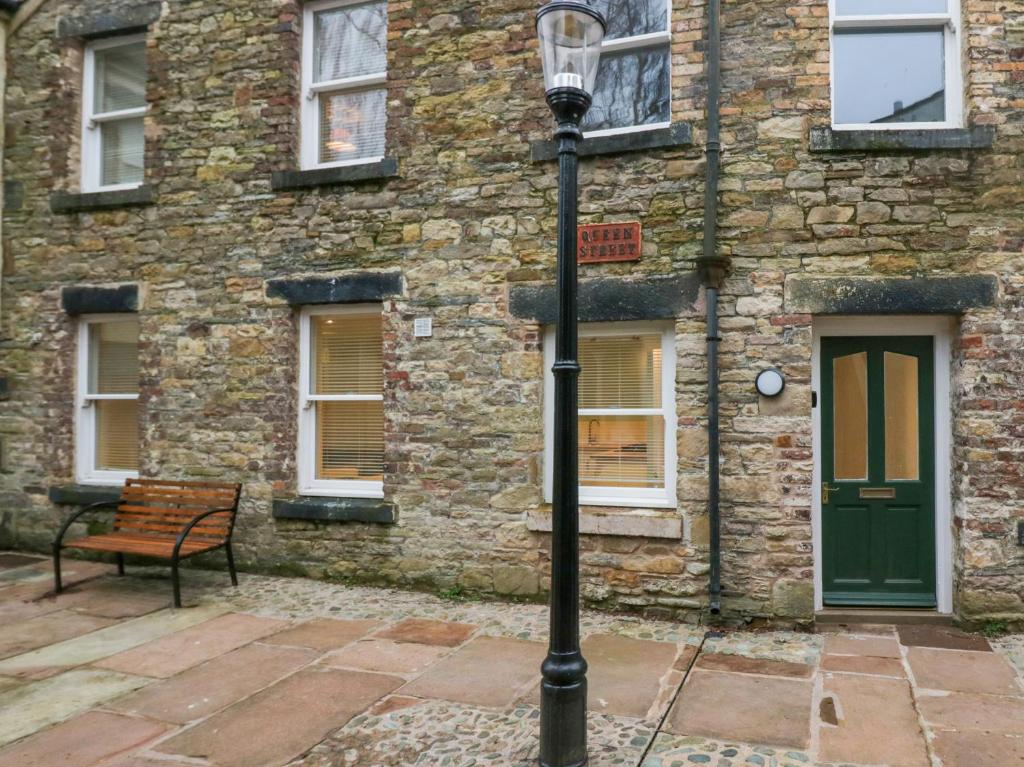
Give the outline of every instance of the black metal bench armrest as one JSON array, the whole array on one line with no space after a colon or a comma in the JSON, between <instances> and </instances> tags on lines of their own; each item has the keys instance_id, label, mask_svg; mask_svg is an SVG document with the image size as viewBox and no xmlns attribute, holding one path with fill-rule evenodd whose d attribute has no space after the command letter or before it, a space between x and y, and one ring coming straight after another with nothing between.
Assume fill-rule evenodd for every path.
<instances>
[{"instance_id":1,"label":"black metal bench armrest","mask_svg":"<svg viewBox=\"0 0 1024 767\"><path fill-rule=\"evenodd\" d=\"M228 513L233 513L236 511L235 507L227 507L206 511L194 517L179 535L176 541L173 552L173 558L178 558L180 548L184 543L187 537L195 526L205 518L215 514ZM229 531L225 537L226 540L230 540L231 534L231 527L229 527Z\"/></svg>"},{"instance_id":2,"label":"black metal bench armrest","mask_svg":"<svg viewBox=\"0 0 1024 767\"><path fill-rule=\"evenodd\" d=\"M114 510L121 503L121 499L116 501L101 501L87 505L72 514L63 524L54 542L54 547L59 549L63 538L70 526L80 517L88 513L101 510L105 507L113 507L107 511Z\"/></svg>"}]
</instances>

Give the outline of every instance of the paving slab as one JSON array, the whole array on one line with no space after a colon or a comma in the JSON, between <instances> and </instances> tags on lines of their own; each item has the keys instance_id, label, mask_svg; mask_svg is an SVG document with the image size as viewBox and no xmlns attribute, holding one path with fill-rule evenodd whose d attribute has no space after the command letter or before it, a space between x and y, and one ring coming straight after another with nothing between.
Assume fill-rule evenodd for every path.
<instances>
[{"instance_id":1,"label":"paving slab","mask_svg":"<svg viewBox=\"0 0 1024 767\"><path fill-rule=\"evenodd\" d=\"M399 642L383 639L369 639L356 642L325 656L323 662L331 666L409 675L421 672L451 652L450 648L441 646Z\"/></svg>"},{"instance_id":2,"label":"paving slab","mask_svg":"<svg viewBox=\"0 0 1024 767\"><path fill-rule=\"evenodd\" d=\"M78 614L70 611L59 610L24 620L4 624L3 630L0 634L0 659L24 653L46 645L80 636L110 625L115 621L110 619Z\"/></svg>"},{"instance_id":3,"label":"paving slab","mask_svg":"<svg viewBox=\"0 0 1024 767\"><path fill-rule=\"evenodd\" d=\"M141 746L168 731L167 725L143 719L104 712L93 711L82 714L29 737L0 751L0 767L92 767L105 760Z\"/></svg>"},{"instance_id":4,"label":"paving slab","mask_svg":"<svg viewBox=\"0 0 1024 767\"><path fill-rule=\"evenodd\" d=\"M377 634L377 637L400 642L411 642L452 647L458 646L467 640L477 630L476 626L468 624L427 619L412 618L401 621Z\"/></svg>"},{"instance_id":5,"label":"paving slab","mask_svg":"<svg viewBox=\"0 0 1024 767\"><path fill-rule=\"evenodd\" d=\"M929 767L930 763L925 747L909 685L906 681L888 678L826 673L823 677L823 699L832 698L839 713L838 723L834 726L822 724L819 730L819 759L824 762L871 764L884 764L890 767Z\"/></svg>"},{"instance_id":6,"label":"paving slab","mask_svg":"<svg viewBox=\"0 0 1024 767\"><path fill-rule=\"evenodd\" d=\"M729 654L713 653L701 654L698 658L696 666L703 669L794 678L809 678L813 675L814 667L810 665L785 661L775 661Z\"/></svg>"},{"instance_id":7,"label":"paving slab","mask_svg":"<svg viewBox=\"0 0 1024 767\"><path fill-rule=\"evenodd\" d=\"M437 698L474 705L500 707L507 706L522 696L539 679L541 663L547 652L543 643L499 637L477 637L451 655L437 663L417 679L402 688L401 694L429 698Z\"/></svg>"},{"instance_id":8,"label":"paving slab","mask_svg":"<svg viewBox=\"0 0 1024 767\"><path fill-rule=\"evenodd\" d=\"M1024 736L1024 698L953 692L939 695L918 695L917 704L923 719L934 727L961 730L973 730L1019 736Z\"/></svg>"},{"instance_id":9,"label":"paving slab","mask_svg":"<svg viewBox=\"0 0 1024 767\"><path fill-rule=\"evenodd\" d=\"M0 694L0 710L5 714L0 719L0 745L4 745L82 712L96 705L142 687L152 681L145 678L96 669L76 669L45 680L20 686Z\"/></svg>"},{"instance_id":10,"label":"paving slab","mask_svg":"<svg viewBox=\"0 0 1024 767\"><path fill-rule=\"evenodd\" d=\"M108 704L108 708L177 724L184 724L205 717L254 693L315 660L318 653L306 648L264 645L257 643L248 645L201 664L165 681L155 683L139 691Z\"/></svg>"},{"instance_id":11,"label":"paving slab","mask_svg":"<svg viewBox=\"0 0 1024 767\"><path fill-rule=\"evenodd\" d=\"M591 710L610 715L643 718L651 712L674 667L678 649L674 643L649 641L611 635L590 635L582 642L581 648L588 663L588 706ZM676 685L682 681L680 673L675 680Z\"/></svg>"},{"instance_id":12,"label":"paving slab","mask_svg":"<svg viewBox=\"0 0 1024 767\"><path fill-rule=\"evenodd\" d=\"M304 622L293 628L281 631L261 641L268 643L298 646L325 651L339 648L363 637L381 625L380 621L370 620L344 620L321 618Z\"/></svg>"},{"instance_id":13,"label":"paving slab","mask_svg":"<svg viewBox=\"0 0 1024 767\"><path fill-rule=\"evenodd\" d=\"M243 614L227 614L156 639L98 662L98 667L146 676L166 678L282 629L289 624L283 621Z\"/></svg>"},{"instance_id":14,"label":"paving slab","mask_svg":"<svg viewBox=\"0 0 1024 767\"><path fill-rule=\"evenodd\" d=\"M668 716L663 729L673 734L733 739L738 741L804 749L809 744L812 682L807 680L751 675L693 668Z\"/></svg>"},{"instance_id":15,"label":"paving slab","mask_svg":"<svg viewBox=\"0 0 1024 767\"><path fill-rule=\"evenodd\" d=\"M851 655L893 658L900 658L899 644L894 637L848 635L844 634L834 634L826 637L825 642L824 653L838 655Z\"/></svg>"},{"instance_id":16,"label":"paving slab","mask_svg":"<svg viewBox=\"0 0 1024 767\"><path fill-rule=\"evenodd\" d=\"M164 753L207 759L221 767L276 767L299 755L321 741L325 736L402 683L400 678L379 674L321 668L301 671L249 698L216 714L197 725L157 745L154 750Z\"/></svg>"},{"instance_id":17,"label":"paving slab","mask_svg":"<svg viewBox=\"0 0 1024 767\"><path fill-rule=\"evenodd\" d=\"M922 647L910 647L907 657L918 688L1007 695L1024 695L1024 690L1018 685L1015 672L1008 662L999 654L991 652L934 649Z\"/></svg>"},{"instance_id":18,"label":"paving slab","mask_svg":"<svg viewBox=\"0 0 1024 767\"><path fill-rule=\"evenodd\" d=\"M922 625L902 625L897 627L900 643L906 646L930 647L944 649L970 650L984 652L991 652L991 646L985 637L975 634L970 634L955 628L946 626Z\"/></svg>"},{"instance_id":19,"label":"paving slab","mask_svg":"<svg viewBox=\"0 0 1024 767\"><path fill-rule=\"evenodd\" d=\"M54 644L0 661L0 675L31 676L39 672L49 673L58 669L86 664L140 645L152 640L210 619L228 610L224 605L204 605L193 608L161 611L104 628L86 635Z\"/></svg>"},{"instance_id":20,"label":"paving slab","mask_svg":"<svg viewBox=\"0 0 1024 767\"><path fill-rule=\"evenodd\" d=\"M141 616L173 605L171 598L162 586L158 591L153 589L124 588L122 580L107 581L101 580L91 582L78 587L70 593L62 594L60 598L64 600L74 600L70 609L85 614L120 619Z\"/></svg>"},{"instance_id":21,"label":"paving slab","mask_svg":"<svg viewBox=\"0 0 1024 767\"><path fill-rule=\"evenodd\" d=\"M830 655L826 654L822 658L820 667L823 671L842 672L901 678L907 678L902 661L895 658L853 655Z\"/></svg>"},{"instance_id":22,"label":"paving slab","mask_svg":"<svg viewBox=\"0 0 1024 767\"><path fill-rule=\"evenodd\" d=\"M27 555L15 553L9 553L5 552L0 554L0 569L7 569L16 568L39 563L44 560L42 557L35 557Z\"/></svg>"},{"instance_id":23,"label":"paving slab","mask_svg":"<svg viewBox=\"0 0 1024 767\"><path fill-rule=\"evenodd\" d=\"M958 732L945 730L939 730L932 739L932 747L942 764L948 767L968 766L973 767L1007 767L1024 765L1024 738L973 731Z\"/></svg>"}]
</instances>

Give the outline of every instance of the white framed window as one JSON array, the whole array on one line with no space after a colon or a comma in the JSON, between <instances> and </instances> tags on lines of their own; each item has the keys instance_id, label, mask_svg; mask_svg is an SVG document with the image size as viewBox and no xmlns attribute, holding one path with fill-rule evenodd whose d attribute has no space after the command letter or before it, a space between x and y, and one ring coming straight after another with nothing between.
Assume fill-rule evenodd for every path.
<instances>
[{"instance_id":1,"label":"white framed window","mask_svg":"<svg viewBox=\"0 0 1024 767\"><path fill-rule=\"evenodd\" d=\"M842 130L955 128L963 126L963 103L961 74L960 13L959 0L830 0L830 61L833 128Z\"/></svg>"},{"instance_id":2,"label":"white framed window","mask_svg":"<svg viewBox=\"0 0 1024 767\"><path fill-rule=\"evenodd\" d=\"M385 1L345 0L325 0L306 4L303 17L301 147L302 167L308 169L374 162L383 159L385 151L387 80L387 5Z\"/></svg>"},{"instance_id":3,"label":"white framed window","mask_svg":"<svg viewBox=\"0 0 1024 767\"><path fill-rule=\"evenodd\" d=\"M298 457L300 494L383 499L384 445L382 313L380 306L355 305L342 307L306 307L300 315L299 446Z\"/></svg>"},{"instance_id":4,"label":"white framed window","mask_svg":"<svg viewBox=\"0 0 1024 767\"><path fill-rule=\"evenodd\" d=\"M584 119L582 127L588 137L668 127L671 121L671 0L596 0L591 4L605 15L608 26L603 43L592 105Z\"/></svg>"},{"instance_id":5,"label":"white framed window","mask_svg":"<svg viewBox=\"0 0 1024 767\"><path fill-rule=\"evenodd\" d=\"M139 448L139 366L138 357L139 323L135 315L116 314L87 316L80 319L78 338L76 405L76 477L78 482L88 484L121 484L125 479L138 476Z\"/></svg>"},{"instance_id":6,"label":"white framed window","mask_svg":"<svg viewBox=\"0 0 1024 767\"><path fill-rule=\"evenodd\" d=\"M661 323L626 322L581 325L579 333L579 413L578 417L580 504L590 505L676 508L676 463L675 345L673 325ZM554 402L554 381L551 368L555 360L555 330L549 327L545 334L545 497L549 503L552 495Z\"/></svg>"},{"instance_id":7,"label":"white framed window","mask_svg":"<svg viewBox=\"0 0 1024 767\"><path fill-rule=\"evenodd\" d=\"M82 100L82 139L81 184L83 192L137 188L144 181L144 116L147 110L146 91L147 74L145 40L143 34L93 41L86 46L84 56Z\"/></svg>"}]
</instances>

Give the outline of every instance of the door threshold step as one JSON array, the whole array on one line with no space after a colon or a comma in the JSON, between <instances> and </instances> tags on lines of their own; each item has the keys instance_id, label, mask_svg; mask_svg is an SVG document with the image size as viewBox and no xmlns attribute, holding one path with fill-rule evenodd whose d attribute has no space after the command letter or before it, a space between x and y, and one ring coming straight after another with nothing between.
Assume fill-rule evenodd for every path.
<instances>
[{"instance_id":1,"label":"door threshold step","mask_svg":"<svg viewBox=\"0 0 1024 767\"><path fill-rule=\"evenodd\" d=\"M874 624L903 625L916 624L949 626L953 624L953 615L940 613L933 609L907 608L861 608L837 607L835 608L825 608L815 613L815 623L820 624Z\"/></svg>"}]
</instances>

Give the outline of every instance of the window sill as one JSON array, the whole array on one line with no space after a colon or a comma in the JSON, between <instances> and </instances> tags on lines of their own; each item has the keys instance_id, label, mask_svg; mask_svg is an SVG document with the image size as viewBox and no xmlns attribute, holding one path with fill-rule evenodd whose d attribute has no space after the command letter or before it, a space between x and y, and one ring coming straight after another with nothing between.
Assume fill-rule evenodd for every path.
<instances>
[{"instance_id":1,"label":"window sill","mask_svg":"<svg viewBox=\"0 0 1024 767\"><path fill-rule=\"evenodd\" d=\"M362 522L384 524L394 524L396 520L395 508L393 504L382 500L372 499L303 496L292 498L277 498L273 500L272 509L273 518L311 521L354 522Z\"/></svg>"},{"instance_id":2,"label":"window sill","mask_svg":"<svg viewBox=\"0 0 1024 767\"><path fill-rule=\"evenodd\" d=\"M829 127L812 127L810 134L810 153L889 151L898 150L922 151L950 149L987 149L993 145L995 130L993 126L984 125L970 128L944 129L856 130L835 130Z\"/></svg>"},{"instance_id":3,"label":"window sill","mask_svg":"<svg viewBox=\"0 0 1024 767\"><path fill-rule=\"evenodd\" d=\"M50 206L53 213L61 214L125 208L153 204L155 196L154 189L150 186L140 186L132 189L83 193L77 193L62 191L57 191L51 194L50 201Z\"/></svg>"},{"instance_id":4,"label":"window sill","mask_svg":"<svg viewBox=\"0 0 1024 767\"><path fill-rule=\"evenodd\" d=\"M281 171L273 172L271 178L271 188L275 191L303 189L368 181L390 179L398 176L398 164L395 158L385 158L378 162L307 170Z\"/></svg>"},{"instance_id":5,"label":"window sill","mask_svg":"<svg viewBox=\"0 0 1024 767\"><path fill-rule=\"evenodd\" d=\"M121 499L122 486L100 485L72 484L70 485L54 486L48 487L48 497L52 503L60 505L86 505L101 502L115 502Z\"/></svg>"},{"instance_id":6,"label":"window sill","mask_svg":"<svg viewBox=\"0 0 1024 767\"><path fill-rule=\"evenodd\" d=\"M681 540L683 536L683 528L682 519L676 511L645 509L630 509L580 505L579 530L581 534L670 539ZM552 528L552 514L550 506L545 506L527 513L527 529L537 532L550 532Z\"/></svg>"},{"instance_id":7,"label":"window sill","mask_svg":"<svg viewBox=\"0 0 1024 767\"><path fill-rule=\"evenodd\" d=\"M584 157L619 154L665 148L685 147L692 144L692 126L686 122L679 122L665 128L594 137L583 140L579 146L579 156ZM557 142L551 139L531 142L531 161L536 163L558 159Z\"/></svg>"}]
</instances>

